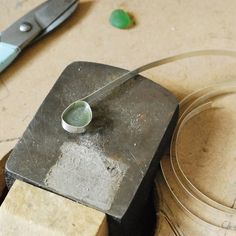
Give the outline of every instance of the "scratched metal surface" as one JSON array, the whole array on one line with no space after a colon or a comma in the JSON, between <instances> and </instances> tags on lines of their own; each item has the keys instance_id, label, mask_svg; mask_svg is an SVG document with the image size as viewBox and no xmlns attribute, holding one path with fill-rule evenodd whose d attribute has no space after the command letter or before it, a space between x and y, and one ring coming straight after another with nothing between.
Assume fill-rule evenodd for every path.
<instances>
[{"instance_id":1,"label":"scratched metal surface","mask_svg":"<svg viewBox=\"0 0 236 236\"><path fill-rule=\"evenodd\" d=\"M6 168L8 176L21 179L25 181L49 190L102 211L117 218L121 219L127 211L137 192L143 185L148 185L154 176L160 157L161 150L164 146L164 142L170 135L175 121L178 108L178 103L174 96L157 84L140 76L130 80L115 90L109 95L97 103L93 109L94 113L94 119L85 135L69 134L61 128L60 115L68 104L86 95L122 74L125 70L105 65L85 62L75 62L68 66L64 71L46 98L20 140L13 151L7 163ZM167 129L170 134L165 134ZM164 133L166 136L163 142Z\"/></svg>"}]
</instances>

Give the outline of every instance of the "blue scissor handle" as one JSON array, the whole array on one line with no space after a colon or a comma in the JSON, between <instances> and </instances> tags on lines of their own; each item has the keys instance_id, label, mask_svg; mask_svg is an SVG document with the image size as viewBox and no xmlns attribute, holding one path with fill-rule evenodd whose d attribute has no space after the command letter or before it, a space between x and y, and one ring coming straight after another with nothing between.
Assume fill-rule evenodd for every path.
<instances>
[{"instance_id":1,"label":"blue scissor handle","mask_svg":"<svg viewBox=\"0 0 236 236\"><path fill-rule=\"evenodd\" d=\"M0 42L0 72L2 72L17 56L20 52L22 50L18 47L17 46L2 42Z\"/></svg>"}]
</instances>

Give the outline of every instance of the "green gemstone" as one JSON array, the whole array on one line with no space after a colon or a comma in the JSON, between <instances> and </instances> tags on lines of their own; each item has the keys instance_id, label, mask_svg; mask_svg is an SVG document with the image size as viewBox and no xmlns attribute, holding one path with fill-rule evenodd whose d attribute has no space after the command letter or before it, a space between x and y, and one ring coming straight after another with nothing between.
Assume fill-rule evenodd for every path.
<instances>
[{"instance_id":1,"label":"green gemstone","mask_svg":"<svg viewBox=\"0 0 236 236\"><path fill-rule=\"evenodd\" d=\"M128 13L121 9L116 9L118 10L114 10L111 14L110 19L109 18L111 25L112 25L117 28L124 29L128 28L133 24L133 20L132 19L129 15Z\"/></svg>"},{"instance_id":2,"label":"green gemstone","mask_svg":"<svg viewBox=\"0 0 236 236\"><path fill-rule=\"evenodd\" d=\"M64 114L63 119L69 124L73 126L84 126L88 124L90 122L91 118L91 114L90 109L88 109L82 101L78 101Z\"/></svg>"}]
</instances>

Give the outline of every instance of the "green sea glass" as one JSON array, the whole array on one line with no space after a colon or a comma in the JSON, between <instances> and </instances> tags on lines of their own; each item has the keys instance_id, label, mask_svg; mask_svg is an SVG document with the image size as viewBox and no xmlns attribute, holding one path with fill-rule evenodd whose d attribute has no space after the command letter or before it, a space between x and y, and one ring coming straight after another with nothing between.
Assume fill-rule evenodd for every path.
<instances>
[{"instance_id":1,"label":"green sea glass","mask_svg":"<svg viewBox=\"0 0 236 236\"><path fill-rule=\"evenodd\" d=\"M132 19L128 13L121 9L116 9L118 10L114 10L111 14L110 19L109 18L111 25L112 25L117 28L124 29L128 28L133 24L133 20Z\"/></svg>"},{"instance_id":2,"label":"green sea glass","mask_svg":"<svg viewBox=\"0 0 236 236\"><path fill-rule=\"evenodd\" d=\"M81 102L77 102L64 114L63 118L69 125L76 126L84 126L88 124L90 122L91 118L91 113L90 109Z\"/></svg>"}]
</instances>

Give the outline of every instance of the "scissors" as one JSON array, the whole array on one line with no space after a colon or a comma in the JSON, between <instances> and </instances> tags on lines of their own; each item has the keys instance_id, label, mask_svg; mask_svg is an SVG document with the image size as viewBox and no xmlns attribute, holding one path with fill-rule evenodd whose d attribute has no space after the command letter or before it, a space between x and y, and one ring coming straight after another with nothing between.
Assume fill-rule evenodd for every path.
<instances>
[{"instance_id":1,"label":"scissors","mask_svg":"<svg viewBox=\"0 0 236 236\"><path fill-rule=\"evenodd\" d=\"M16 58L23 49L32 43L38 40L42 37L50 32L55 28L65 21L75 10L79 4L79 0L48 0L35 8L14 23L4 31L0 35L0 72L2 72L6 67L10 65L12 61Z\"/></svg>"}]
</instances>

